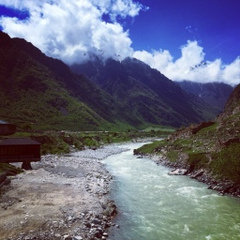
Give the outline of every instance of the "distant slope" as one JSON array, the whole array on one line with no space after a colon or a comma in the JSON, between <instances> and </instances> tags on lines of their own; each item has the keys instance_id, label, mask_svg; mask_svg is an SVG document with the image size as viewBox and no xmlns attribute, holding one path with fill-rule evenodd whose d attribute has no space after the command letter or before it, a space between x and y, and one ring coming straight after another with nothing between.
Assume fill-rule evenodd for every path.
<instances>
[{"instance_id":1,"label":"distant slope","mask_svg":"<svg viewBox=\"0 0 240 240\"><path fill-rule=\"evenodd\" d=\"M225 119L230 117L235 116L234 119L236 119L237 122L240 121L240 118L237 118L240 113L240 83L234 90L230 96L225 106L224 111L222 115L222 119Z\"/></svg>"},{"instance_id":2,"label":"distant slope","mask_svg":"<svg viewBox=\"0 0 240 240\"><path fill-rule=\"evenodd\" d=\"M129 109L140 122L146 122L154 124L159 124L168 125L176 127L185 126L189 124L204 121L204 120L214 118L218 113L216 109L210 106L199 98L185 92L176 84L156 70L152 69L147 65L136 59L128 58L121 62L110 59L103 64L97 57L95 60L81 65L75 65L70 68L78 74L84 74L90 78L95 83L112 96L115 100L123 103L125 108Z\"/></svg>"},{"instance_id":3,"label":"distant slope","mask_svg":"<svg viewBox=\"0 0 240 240\"><path fill-rule=\"evenodd\" d=\"M181 82L176 82L182 89L197 96L198 96L206 102L213 106L222 110L223 110L224 107L233 90L233 87L229 85L222 83L204 83L206 84L187 81L183 81Z\"/></svg>"}]
</instances>

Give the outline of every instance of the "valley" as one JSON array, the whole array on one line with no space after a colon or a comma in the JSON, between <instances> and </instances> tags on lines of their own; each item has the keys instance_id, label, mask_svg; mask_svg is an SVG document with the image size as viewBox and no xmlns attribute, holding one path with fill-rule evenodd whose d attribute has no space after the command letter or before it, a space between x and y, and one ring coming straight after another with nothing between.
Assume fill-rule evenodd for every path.
<instances>
[{"instance_id":1,"label":"valley","mask_svg":"<svg viewBox=\"0 0 240 240\"><path fill-rule=\"evenodd\" d=\"M1 119L17 125L19 129L30 128L34 130L63 130L78 131L101 130L117 130L125 131L129 129L143 129L149 126L167 126L176 128L203 121L210 120L216 116L221 110L206 103L199 98L184 91L176 84L157 71L140 61L135 59L128 58L121 62L111 59L107 60L106 63L99 62L92 66L87 63L82 66L68 66L59 60L48 57L30 43L18 38L11 39L7 34L0 32L0 50L1 56L0 61L0 96L2 100L0 104L0 115ZM91 69L91 73L85 69Z\"/></svg>"},{"instance_id":2,"label":"valley","mask_svg":"<svg viewBox=\"0 0 240 240\"><path fill-rule=\"evenodd\" d=\"M110 199L112 178L102 160L113 154L118 154L123 151L108 144L154 141L135 150L133 154L150 158L157 163L154 168L164 165L173 169L173 173L181 173L206 184L223 195L240 196L239 146L240 128L240 86L232 87L224 84L196 85L183 82L183 84L176 83L137 59L127 58L121 61L110 59L103 61L95 57L93 61L69 66L59 60L48 57L30 43L18 38L10 38L7 34L0 32L0 119L17 125L17 132L13 137L29 137L41 143L42 161L33 165L33 171L23 172L14 165L0 164L0 172L7 172L12 182L6 181L1 190L1 205L5 219L1 228L8 228L8 239L80 239L107 238L110 225L117 228L112 221L116 214L116 204ZM21 224L12 221L16 214ZM31 194L25 195L31 188ZM46 210L46 215L40 212ZM190 230L184 228L188 234ZM48 216L49 211L53 214ZM54 189L59 190L53 193Z\"/></svg>"},{"instance_id":3,"label":"valley","mask_svg":"<svg viewBox=\"0 0 240 240\"><path fill-rule=\"evenodd\" d=\"M235 0L188 1L120 0L103 1L89 0L44 0L38 1L0 0L0 236L0 240L201 240L240 240L240 40L240 2Z\"/></svg>"}]
</instances>

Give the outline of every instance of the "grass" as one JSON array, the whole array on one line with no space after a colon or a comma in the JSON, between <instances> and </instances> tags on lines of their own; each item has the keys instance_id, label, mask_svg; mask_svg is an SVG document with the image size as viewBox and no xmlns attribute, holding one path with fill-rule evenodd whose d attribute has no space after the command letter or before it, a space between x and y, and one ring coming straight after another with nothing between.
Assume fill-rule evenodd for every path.
<instances>
[{"instance_id":1,"label":"grass","mask_svg":"<svg viewBox=\"0 0 240 240\"><path fill-rule=\"evenodd\" d=\"M208 168L208 159L205 153L190 153L192 154L188 154L188 159L187 161L189 165L192 170L195 170L203 168Z\"/></svg>"},{"instance_id":2,"label":"grass","mask_svg":"<svg viewBox=\"0 0 240 240\"><path fill-rule=\"evenodd\" d=\"M175 129L171 127L163 126L150 126L144 129L145 132L156 131L163 131L168 132L170 133L175 131Z\"/></svg>"},{"instance_id":3,"label":"grass","mask_svg":"<svg viewBox=\"0 0 240 240\"><path fill-rule=\"evenodd\" d=\"M179 153L176 151L170 151L167 153L167 157L170 162L176 162L178 159Z\"/></svg>"},{"instance_id":4,"label":"grass","mask_svg":"<svg viewBox=\"0 0 240 240\"><path fill-rule=\"evenodd\" d=\"M95 149L105 144L109 144L113 143L124 142L141 139L143 138L162 137L166 135L166 132L162 131L152 132L151 130L150 132L131 130L127 130L129 131L121 132L95 131L79 132L49 131L41 133L32 132L19 132L10 137L29 137L41 143L41 154L61 154L70 152L72 150L81 150L85 148L91 148Z\"/></svg>"},{"instance_id":5,"label":"grass","mask_svg":"<svg viewBox=\"0 0 240 240\"><path fill-rule=\"evenodd\" d=\"M163 147L167 144L167 141L165 140L161 140L163 141L155 141L152 143L143 145L143 146L139 148L134 152L137 154L148 154L157 153L158 150Z\"/></svg>"},{"instance_id":6,"label":"grass","mask_svg":"<svg viewBox=\"0 0 240 240\"><path fill-rule=\"evenodd\" d=\"M230 145L230 146L222 148L220 151L212 154L212 161L210 164L210 168L213 173L218 176L221 180L225 178L229 179L235 182L240 183L240 166L239 162L240 156L240 144L238 143L234 143Z\"/></svg>"},{"instance_id":7,"label":"grass","mask_svg":"<svg viewBox=\"0 0 240 240\"><path fill-rule=\"evenodd\" d=\"M191 128L182 129L176 132L168 138L168 141L158 141L143 146L135 151L136 153L143 154L164 154L170 162L179 162L181 164L181 158L179 158L181 153L186 154L187 158L183 161L185 165L186 163L190 171L193 171L203 169L211 173L214 178L222 181L229 180L236 184L240 184L240 143L232 140L240 138L240 128L239 115L238 113L234 115L226 118L210 126L202 128L195 134L191 134Z\"/></svg>"},{"instance_id":8,"label":"grass","mask_svg":"<svg viewBox=\"0 0 240 240\"><path fill-rule=\"evenodd\" d=\"M8 163L0 163L0 174L3 173L7 173L8 176L12 176L17 174L23 172L22 169L16 167Z\"/></svg>"},{"instance_id":9,"label":"grass","mask_svg":"<svg viewBox=\"0 0 240 240\"><path fill-rule=\"evenodd\" d=\"M126 142L135 139L135 140L143 138L156 137L162 137L166 135L166 132L162 131L151 131L147 132L143 131L130 130L123 132L94 131L83 132L79 132L49 131L42 133L38 133L30 131L23 132L18 132L13 135L8 137L28 137L41 143L41 155L50 154L61 154L68 153L73 150L82 150L85 148L90 148L94 149L106 144L121 142ZM7 163L0 163L0 173L5 172L9 175L15 175L23 171Z\"/></svg>"}]
</instances>

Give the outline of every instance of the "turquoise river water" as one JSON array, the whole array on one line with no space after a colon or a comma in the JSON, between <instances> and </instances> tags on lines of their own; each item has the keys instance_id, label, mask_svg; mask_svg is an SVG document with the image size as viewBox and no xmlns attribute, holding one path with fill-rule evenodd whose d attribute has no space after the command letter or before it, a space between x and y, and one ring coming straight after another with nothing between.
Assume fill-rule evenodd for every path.
<instances>
[{"instance_id":1,"label":"turquoise river water","mask_svg":"<svg viewBox=\"0 0 240 240\"><path fill-rule=\"evenodd\" d=\"M140 147L143 143L130 143L121 146L129 149L128 151L108 157L104 161L108 170L114 177L111 196L118 208L119 213L115 220L116 224L120 225L120 228L113 228L109 234L109 239L114 240L214 240L236 240L240 239L240 199L227 196L221 196L216 192L208 189L206 185L198 182L186 176L172 176L168 175L169 169L163 166L158 166L154 162L147 158L139 158L133 155L133 149Z\"/></svg>"}]
</instances>

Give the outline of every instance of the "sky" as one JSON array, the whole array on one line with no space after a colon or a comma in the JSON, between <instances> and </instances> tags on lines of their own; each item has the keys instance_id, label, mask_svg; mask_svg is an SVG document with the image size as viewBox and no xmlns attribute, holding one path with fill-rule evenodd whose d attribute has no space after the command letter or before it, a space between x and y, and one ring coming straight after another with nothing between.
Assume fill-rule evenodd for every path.
<instances>
[{"instance_id":1,"label":"sky","mask_svg":"<svg viewBox=\"0 0 240 240\"><path fill-rule=\"evenodd\" d=\"M175 81L187 80L197 82L223 82L233 85L240 84L240 0L105 0L0 0L0 29L13 37L23 38L32 43L48 56L60 59L69 65L86 61L97 55L104 60L110 57L120 61L127 57L134 57L144 62L158 70L169 78Z\"/></svg>"}]
</instances>

